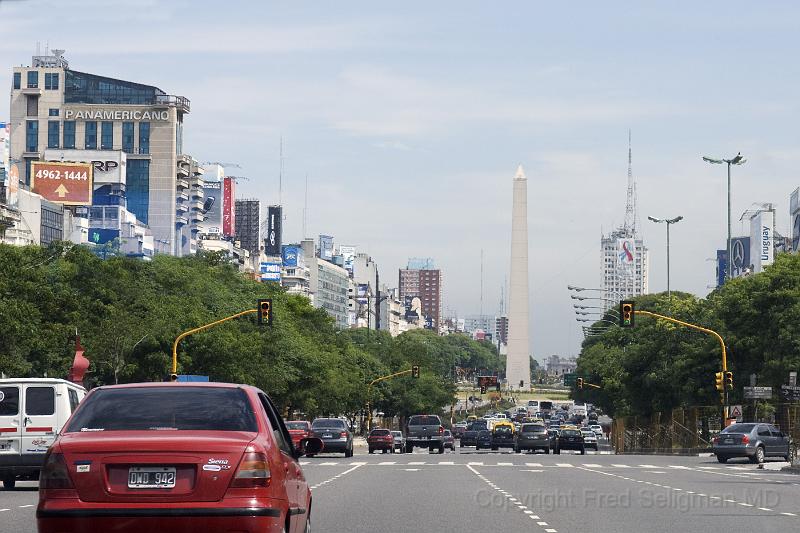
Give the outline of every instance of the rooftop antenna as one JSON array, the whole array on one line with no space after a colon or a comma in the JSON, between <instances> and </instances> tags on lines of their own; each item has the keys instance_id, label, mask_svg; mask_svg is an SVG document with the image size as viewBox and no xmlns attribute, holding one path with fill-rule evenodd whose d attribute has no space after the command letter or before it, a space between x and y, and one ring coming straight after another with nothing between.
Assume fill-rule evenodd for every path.
<instances>
[{"instance_id":1,"label":"rooftop antenna","mask_svg":"<svg viewBox=\"0 0 800 533\"><path fill-rule=\"evenodd\" d=\"M283 150L283 139L281 135L280 141L280 145L279 156L280 160L279 165L280 165L279 172L279 192L278 205L282 205L282 178L284 169Z\"/></svg>"},{"instance_id":2,"label":"rooftop antenna","mask_svg":"<svg viewBox=\"0 0 800 533\"><path fill-rule=\"evenodd\" d=\"M631 137L631 131L629 128L628 172L627 193L626 210L624 224L624 229L626 236L635 237L636 231L636 198L635 185L632 174L632 160Z\"/></svg>"},{"instance_id":3,"label":"rooftop antenna","mask_svg":"<svg viewBox=\"0 0 800 533\"><path fill-rule=\"evenodd\" d=\"M304 197L303 220L303 226L302 231L303 239L307 238L307 222L308 200L308 173L306 173L305 178L305 190Z\"/></svg>"}]
</instances>

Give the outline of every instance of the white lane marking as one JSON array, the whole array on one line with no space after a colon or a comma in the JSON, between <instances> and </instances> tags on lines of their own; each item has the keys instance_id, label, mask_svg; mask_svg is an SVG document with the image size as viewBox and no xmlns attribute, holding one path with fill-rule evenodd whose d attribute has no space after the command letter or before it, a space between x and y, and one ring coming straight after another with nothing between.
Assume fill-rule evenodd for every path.
<instances>
[{"instance_id":1,"label":"white lane marking","mask_svg":"<svg viewBox=\"0 0 800 533\"><path fill-rule=\"evenodd\" d=\"M29 504L27 505L20 505L19 508L25 508L34 507L34 505L33 504Z\"/></svg>"},{"instance_id":2,"label":"white lane marking","mask_svg":"<svg viewBox=\"0 0 800 533\"><path fill-rule=\"evenodd\" d=\"M640 464L642 465L637 465L641 468L657 468L659 467L655 465L645 464Z\"/></svg>"},{"instance_id":3,"label":"white lane marking","mask_svg":"<svg viewBox=\"0 0 800 533\"><path fill-rule=\"evenodd\" d=\"M424 461L411 461L413 462L409 462L408 465L424 465L427 463Z\"/></svg>"},{"instance_id":4,"label":"white lane marking","mask_svg":"<svg viewBox=\"0 0 800 533\"><path fill-rule=\"evenodd\" d=\"M298 463L302 466L305 466L311 464L311 462L309 461L301 461Z\"/></svg>"},{"instance_id":5,"label":"white lane marking","mask_svg":"<svg viewBox=\"0 0 800 533\"><path fill-rule=\"evenodd\" d=\"M559 467L572 467L575 465L568 463L556 463L556 466Z\"/></svg>"},{"instance_id":6,"label":"white lane marking","mask_svg":"<svg viewBox=\"0 0 800 533\"><path fill-rule=\"evenodd\" d=\"M545 532L550 533L557 533L557 529L547 528L546 527Z\"/></svg>"},{"instance_id":7,"label":"white lane marking","mask_svg":"<svg viewBox=\"0 0 800 533\"><path fill-rule=\"evenodd\" d=\"M611 466L618 468L630 468L630 466L625 464L612 464Z\"/></svg>"},{"instance_id":8,"label":"white lane marking","mask_svg":"<svg viewBox=\"0 0 800 533\"><path fill-rule=\"evenodd\" d=\"M746 507L753 507L753 505L751 504L740 502L739 501L738 505Z\"/></svg>"},{"instance_id":9,"label":"white lane marking","mask_svg":"<svg viewBox=\"0 0 800 533\"><path fill-rule=\"evenodd\" d=\"M396 461L385 461L378 463L378 465L395 465L396 463Z\"/></svg>"},{"instance_id":10,"label":"white lane marking","mask_svg":"<svg viewBox=\"0 0 800 533\"><path fill-rule=\"evenodd\" d=\"M540 473L544 471L545 470L537 469L524 469L519 471L524 472L536 472Z\"/></svg>"},{"instance_id":11,"label":"white lane marking","mask_svg":"<svg viewBox=\"0 0 800 533\"><path fill-rule=\"evenodd\" d=\"M406 468L405 471L410 472L416 472L420 470L421 469L415 468Z\"/></svg>"},{"instance_id":12,"label":"white lane marking","mask_svg":"<svg viewBox=\"0 0 800 533\"><path fill-rule=\"evenodd\" d=\"M366 465L369 463L365 462L353 462L348 464L351 466L361 466Z\"/></svg>"},{"instance_id":13,"label":"white lane marking","mask_svg":"<svg viewBox=\"0 0 800 533\"><path fill-rule=\"evenodd\" d=\"M770 512L773 511L773 510L769 508L760 507L757 509L764 511Z\"/></svg>"},{"instance_id":14,"label":"white lane marking","mask_svg":"<svg viewBox=\"0 0 800 533\"><path fill-rule=\"evenodd\" d=\"M781 512L780 514L787 516L797 516L796 514L788 512Z\"/></svg>"},{"instance_id":15,"label":"white lane marking","mask_svg":"<svg viewBox=\"0 0 800 533\"><path fill-rule=\"evenodd\" d=\"M11 509L5 508L4 509L0 509L0 513L1 512L9 511Z\"/></svg>"},{"instance_id":16,"label":"white lane marking","mask_svg":"<svg viewBox=\"0 0 800 533\"><path fill-rule=\"evenodd\" d=\"M532 515L534 512L530 510L525 510L524 513L527 514Z\"/></svg>"},{"instance_id":17,"label":"white lane marking","mask_svg":"<svg viewBox=\"0 0 800 533\"><path fill-rule=\"evenodd\" d=\"M359 464L331 478L321 482L309 488L313 490L328 483L357 469L364 465L363 464Z\"/></svg>"},{"instance_id":18,"label":"white lane marking","mask_svg":"<svg viewBox=\"0 0 800 533\"><path fill-rule=\"evenodd\" d=\"M527 462L526 461L525 466L532 467L541 467L544 466L540 463L533 463Z\"/></svg>"},{"instance_id":19,"label":"white lane marking","mask_svg":"<svg viewBox=\"0 0 800 533\"><path fill-rule=\"evenodd\" d=\"M438 464L441 465L453 465L456 464L452 461L439 461Z\"/></svg>"},{"instance_id":20,"label":"white lane marking","mask_svg":"<svg viewBox=\"0 0 800 533\"><path fill-rule=\"evenodd\" d=\"M583 464L582 466L589 468L601 468L603 467L599 464Z\"/></svg>"},{"instance_id":21,"label":"white lane marking","mask_svg":"<svg viewBox=\"0 0 800 533\"><path fill-rule=\"evenodd\" d=\"M669 465L669 468L676 469L689 470L689 467L678 465Z\"/></svg>"},{"instance_id":22,"label":"white lane marking","mask_svg":"<svg viewBox=\"0 0 800 533\"><path fill-rule=\"evenodd\" d=\"M334 466L338 465L338 462L323 462L318 464L321 466Z\"/></svg>"},{"instance_id":23,"label":"white lane marking","mask_svg":"<svg viewBox=\"0 0 800 533\"><path fill-rule=\"evenodd\" d=\"M468 466L482 466L485 464L482 462L468 462Z\"/></svg>"},{"instance_id":24,"label":"white lane marking","mask_svg":"<svg viewBox=\"0 0 800 533\"><path fill-rule=\"evenodd\" d=\"M537 525L544 526L550 525L548 523L543 521L539 521L538 523L537 521Z\"/></svg>"}]
</instances>

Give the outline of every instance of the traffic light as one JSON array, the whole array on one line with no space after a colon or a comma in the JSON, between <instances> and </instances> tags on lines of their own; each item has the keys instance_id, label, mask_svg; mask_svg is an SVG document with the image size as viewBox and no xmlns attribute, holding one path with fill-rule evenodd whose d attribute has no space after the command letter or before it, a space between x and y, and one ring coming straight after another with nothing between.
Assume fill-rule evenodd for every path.
<instances>
[{"instance_id":1,"label":"traffic light","mask_svg":"<svg viewBox=\"0 0 800 533\"><path fill-rule=\"evenodd\" d=\"M715 373L715 386L716 390L721 391L725 390L724 389L723 378L723 372L719 372Z\"/></svg>"},{"instance_id":2,"label":"traffic light","mask_svg":"<svg viewBox=\"0 0 800 533\"><path fill-rule=\"evenodd\" d=\"M481 385L480 389L480 393L481 395L486 394L487 390L487 387L485 385Z\"/></svg>"},{"instance_id":3,"label":"traffic light","mask_svg":"<svg viewBox=\"0 0 800 533\"><path fill-rule=\"evenodd\" d=\"M620 304L620 327L625 327L630 328L634 327L635 305L633 301L621 301Z\"/></svg>"},{"instance_id":4,"label":"traffic light","mask_svg":"<svg viewBox=\"0 0 800 533\"><path fill-rule=\"evenodd\" d=\"M729 371L725 373L725 388L729 390L733 390L733 373Z\"/></svg>"},{"instance_id":5,"label":"traffic light","mask_svg":"<svg viewBox=\"0 0 800 533\"><path fill-rule=\"evenodd\" d=\"M576 384L578 389L583 389L583 386L584 382L583 378L577 378L576 380Z\"/></svg>"},{"instance_id":6,"label":"traffic light","mask_svg":"<svg viewBox=\"0 0 800 533\"><path fill-rule=\"evenodd\" d=\"M258 321L259 325L264 325L265 323L270 326L272 325L273 316L272 311L272 299L258 299Z\"/></svg>"},{"instance_id":7,"label":"traffic light","mask_svg":"<svg viewBox=\"0 0 800 533\"><path fill-rule=\"evenodd\" d=\"M412 378L419 378L420 376L420 367L417 365L413 365L411 371Z\"/></svg>"}]
</instances>

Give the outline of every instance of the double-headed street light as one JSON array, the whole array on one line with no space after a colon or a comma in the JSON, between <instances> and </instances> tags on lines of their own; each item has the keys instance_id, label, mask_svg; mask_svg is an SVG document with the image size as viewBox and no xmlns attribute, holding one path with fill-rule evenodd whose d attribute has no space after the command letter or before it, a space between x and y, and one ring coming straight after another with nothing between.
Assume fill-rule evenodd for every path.
<instances>
[{"instance_id":1,"label":"double-headed street light","mask_svg":"<svg viewBox=\"0 0 800 533\"><path fill-rule=\"evenodd\" d=\"M727 163L727 253L728 257L727 266L726 279L731 279L732 275L732 261L731 238L731 165L743 165L746 161L739 152L736 156L730 159L720 159L703 156L702 159L711 164L718 164Z\"/></svg>"},{"instance_id":2,"label":"double-headed street light","mask_svg":"<svg viewBox=\"0 0 800 533\"><path fill-rule=\"evenodd\" d=\"M670 277L670 226L677 223L684 218L680 216L670 219L659 219L648 215L648 219L656 223L666 223L666 246L667 268L667 283L668 301L671 302Z\"/></svg>"}]
</instances>

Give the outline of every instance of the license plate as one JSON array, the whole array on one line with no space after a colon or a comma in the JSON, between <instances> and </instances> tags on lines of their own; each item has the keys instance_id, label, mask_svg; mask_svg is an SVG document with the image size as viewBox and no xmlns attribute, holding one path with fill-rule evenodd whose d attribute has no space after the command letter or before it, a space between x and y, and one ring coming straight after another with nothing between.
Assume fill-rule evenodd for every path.
<instances>
[{"instance_id":1,"label":"license plate","mask_svg":"<svg viewBox=\"0 0 800 533\"><path fill-rule=\"evenodd\" d=\"M135 489L169 489L175 487L176 471L175 467L130 467L129 471L128 488Z\"/></svg>"},{"instance_id":2,"label":"license plate","mask_svg":"<svg viewBox=\"0 0 800 533\"><path fill-rule=\"evenodd\" d=\"M334 436L330 433L325 433L324 435L323 433L323 438L331 438Z\"/></svg>"},{"instance_id":3,"label":"license plate","mask_svg":"<svg viewBox=\"0 0 800 533\"><path fill-rule=\"evenodd\" d=\"M733 440L731 439L725 439L724 442L726 444L733 444Z\"/></svg>"}]
</instances>

